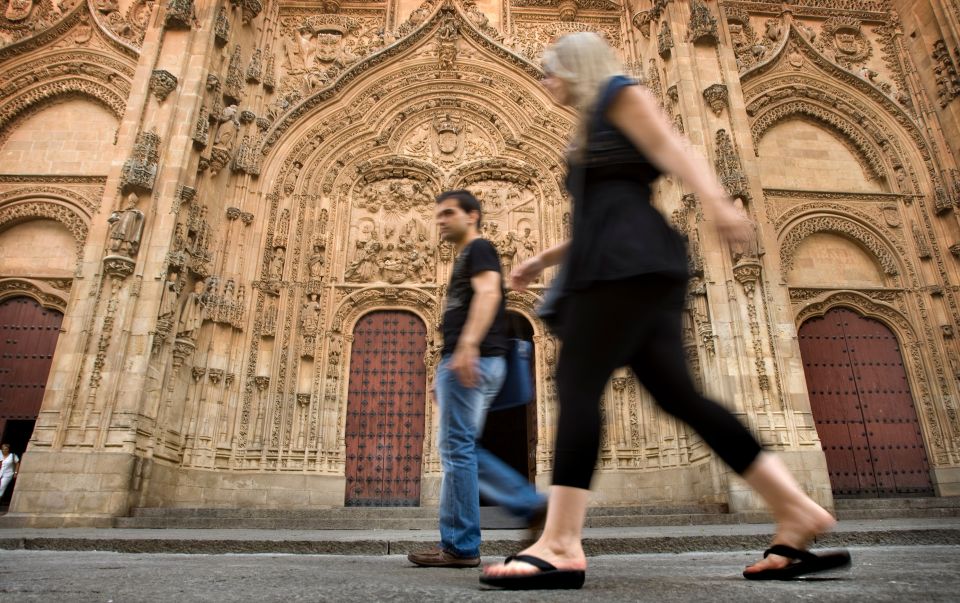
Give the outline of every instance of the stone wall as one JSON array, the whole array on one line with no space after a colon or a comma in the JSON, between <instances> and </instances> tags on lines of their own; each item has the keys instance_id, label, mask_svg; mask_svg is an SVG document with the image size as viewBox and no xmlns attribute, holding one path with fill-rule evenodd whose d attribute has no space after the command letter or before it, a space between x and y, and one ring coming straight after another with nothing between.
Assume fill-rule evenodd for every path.
<instances>
[{"instance_id":1,"label":"stone wall","mask_svg":"<svg viewBox=\"0 0 960 603\"><path fill-rule=\"evenodd\" d=\"M357 319L375 309L409 310L426 323L428 381L439 355L438 322L453 256L432 225L432 197L443 188L468 187L483 198L490 237L507 267L570 235L570 210L563 186L564 150L575 116L553 104L540 85L539 52L556 36L571 31L600 30L625 63L656 94L669 118L711 162L737 205L757 223L758 246L728 250L704 220L695 198L675 179L660 180L655 203L688 238L693 279L684 322L688 359L698 381L795 467L804 486L829 506L830 489L797 344L797 327L839 304L885 322L899 337L938 492L955 494L960 447L957 269L960 241L955 209L960 193L954 140L959 139L950 68L956 61L956 1L800 0L790 3L737 0L530 1L412 0L378 3L272 1L44 2L0 18L0 241L46 240L44 221L58 220L75 242L73 279L54 287L65 274L23 273L22 261L0 260L0 295L46 295L66 309L64 330L12 510L51 522L126 514L131 506L306 506L342 504L351 344ZM604 431L595 498L608 505L648 502L727 502L737 510L759 505L689 429L662 413L630 373L618 371L603 393ZM537 474L546 485L552 461L557 343L534 315L546 282L508 298L509 308L531 321L537 352ZM426 413L420 503L435 504L440 470L435 444L436 415ZM81 471L65 482L57 458Z\"/></svg>"}]
</instances>

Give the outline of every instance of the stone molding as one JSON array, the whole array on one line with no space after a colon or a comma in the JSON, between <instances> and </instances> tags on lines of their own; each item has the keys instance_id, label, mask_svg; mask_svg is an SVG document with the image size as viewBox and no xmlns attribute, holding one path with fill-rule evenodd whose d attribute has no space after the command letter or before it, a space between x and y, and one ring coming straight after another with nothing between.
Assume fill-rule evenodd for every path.
<instances>
[{"instance_id":1,"label":"stone molding","mask_svg":"<svg viewBox=\"0 0 960 603\"><path fill-rule=\"evenodd\" d=\"M31 298L46 308L52 309L62 313L66 312L68 300L68 291L59 290L44 279L15 277L13 278L0 278L0 301L13 297L25 296Z\"/></svg>"}]
</instances>

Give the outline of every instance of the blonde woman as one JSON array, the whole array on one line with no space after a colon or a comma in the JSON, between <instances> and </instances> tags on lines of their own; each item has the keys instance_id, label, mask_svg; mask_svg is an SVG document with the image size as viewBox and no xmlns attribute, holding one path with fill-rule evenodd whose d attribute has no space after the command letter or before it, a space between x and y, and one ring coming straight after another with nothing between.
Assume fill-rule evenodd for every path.
<instances>
[{"instance_id":1,"label":"blonde woman","mask_svg":"<svg viewBox=\"0 0 960 603\"><path fill-rule=\"evenodd\" d=\"M574 107L581 117L569 151L567 186L573 198L574 212L572 239L540 253L513 269L511 286L521 291L547 267L562 263L563 282L553 313L563 345L557 368L559 412L552 484L545 528L538 542L501 564L486 567L480 582L496 587L516 589L581 588L587 565L580 539L600 437L599 398L613 370L628 364L664 410L689 424L735 472L741 475L770 506L778 526L773 545L761 560L743 572L750 579L782 579L850 564L846 550L814 555L805 550L814 537L831 529L836 520L803 492L779 458L766 452L730 412L697 392L687 370L681 340L681 315L688 275L686 251L681 237L650 204L651 184L663 173L674 174L696 194L705 216L728 244L744 245L753 237L753 226L736 210L703 157L687 150L650 92L625 77L611 49L594 33L573 33L560 38L543 56L544 85L557 103Z\"/></svg>"}]
</instances>

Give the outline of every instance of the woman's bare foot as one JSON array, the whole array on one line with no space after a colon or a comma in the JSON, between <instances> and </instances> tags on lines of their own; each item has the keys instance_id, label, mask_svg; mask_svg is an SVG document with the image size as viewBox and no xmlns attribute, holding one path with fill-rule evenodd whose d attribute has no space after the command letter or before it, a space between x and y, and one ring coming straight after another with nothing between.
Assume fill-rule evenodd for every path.
<instances>
[{"instance_id":1,"label":"woman's bare foot","mask_svg":"<svg viewBox=\"0 0 960 603\"><path fill-rule=\"evenodd\" d=\"M585 570L587 565L581 543L577 541L563 545L545 542L542 538L519 554L532 555L550 563L560 570ZM484 567L484 575L493 577L530 575L542 571L527 563L519 561L512 561L507 564L495 564Z\"/></svg>"},{"instance_id":2,"label":"woman's bare foot","mask_svg":"<svg viewBox=\"0 0 960 603\"><path fill-rule=\"evenodd\" d=\"M777 532L773 540L773 544L783 544L798 549L804 550L808 548L815 537L830 531L836 525L836 519L828 512L817 504L812 499L806 498L782 513L782 516L777 518ZM753 573L768 569L777 569L785 567L790 563L790 559L777 555L771 555L746 568L746 573Z\"/></svg>"}]
</instances>

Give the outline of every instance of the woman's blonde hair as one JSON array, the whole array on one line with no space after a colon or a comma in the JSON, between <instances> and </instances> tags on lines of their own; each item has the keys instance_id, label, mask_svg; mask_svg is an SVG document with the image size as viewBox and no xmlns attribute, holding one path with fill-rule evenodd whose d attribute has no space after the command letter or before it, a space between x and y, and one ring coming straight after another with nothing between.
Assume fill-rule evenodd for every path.
<instances>
[{"instance_id":1,"label":"woman's blonde hair","mask_svg":"<svg viewBox=\"0 0 960 603\"><path fill-rule=\"evenodd\" d=\"M562 79L567 84L570 97L568 103L578 111L579 121L573 137L572 144L574 155L579 157L586 145L590 118L596 106L602 85L613 76L623 74L622 65L611 48L600 35L592 32L577 32L567 34L561 37L544 51L541 61L544 71L548 74Z\"/></svg>"}]
</instances>

